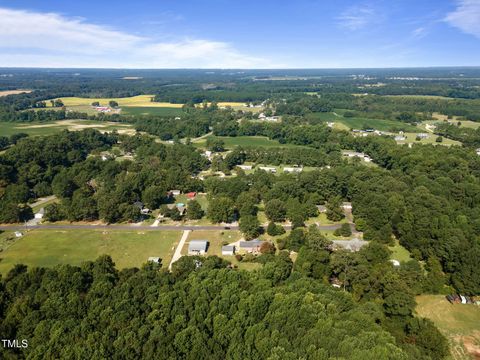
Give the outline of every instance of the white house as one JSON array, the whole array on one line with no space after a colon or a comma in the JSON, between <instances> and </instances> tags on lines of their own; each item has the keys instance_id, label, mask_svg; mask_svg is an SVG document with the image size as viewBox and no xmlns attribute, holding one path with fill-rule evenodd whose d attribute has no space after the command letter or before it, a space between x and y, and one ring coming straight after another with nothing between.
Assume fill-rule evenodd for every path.
<instances>
[{"instance_id":1,"label":"white house","mask_svg":"<svg viewBox=\"0 0 480 360\"><path fill-rule=\"evenodd\" d=\"M276 173L277 171L275 167L272 167L260 166L259 169L264 171L272 173Z\"/></svg>"},{"instance_id":2,"label":"white house","mask_svg":"<svg viewBox=\"0 0 480 360\"><path fill-rule=\"evenodd\" d=\"M398 135L394 137L395 141L402 141L406 140L406 137L401 135Z\"/></svg>"},{"instance_id":3,"label":"white house","mask_svg":"<svg viewBox=\"0 0 480 360\"><path fill-rule=\"evenodd\" d=\"M18 238L24 236L22 235L24 234L19 231L15 231L15 237L17 237Z\"/></svg>"},{"instance_id":4,"label":"white house","mask_svg":"<svg viewBox=\"0 0 480 360\"><path fill-rule=\"evenodd\" d=\"M295 167L284 167L283 170L286 173L299 173L303 171L303 168L298 166L293 166Z\"/></svg>"},{"instance_id":5,"label":"white house","mask_svg":"<svg viewBox=\"0 0 480 360\"><path fill-rule=\"evenodd\" d=\"M253 166L251 165L237 165L240 169L245 170L252 170Z\"/></svg>"},{"instance_id":6,"label":"white house","mask_svg":"<svg viewBox=\"0 0 480 360\"><path fill-rule=\"evenodd\" d=\"M222 246L221 252L222 250L222 255L231 256L235 255L235 246L229 245L225 245L227 246Z\"/></svg>"},{"instance_id":7,"label":"white house","mask_svg":"<svg viewBox=\"0 0 480 360\"><path fill-rule=\"evenodd\" d=\"M208 243L209 244L207 240L191 240L188 247L188 255L204 255L207 251L208 247Z\"/></svg>"},{"instance_id":8,"label":"white house","mask_svg":"<svg viewBox=\"0 0 480 360\"><path fill-rule=\"evenodd\" d=\"M170 193L174 196L179 196L181 193L181 191L179 190L171 190Z\"/></svg>"},{"instance_id":9,"label":"white house","mask_svg":"<svg viewBox=\"0 0 480 360\"><path fill-rule=\"evenodd\" d=\"M429 138L429 134L425 133L419 133L415 135L417 136L415 137L417 137L421 139L425 139Z\"/></svg>"},{"instance_id":10,"label":"white house","mask_svg":"<svg viewBox=\"0 0 480 360\"><path fill-rule=\"evenodd\" d=\"M479 148L477 149L476 150L476 154L480 156L480 148Z\"/></svg>"},{"instance_id":11,"label":"white house","mask_svg":"<svg viewBox=\"0 0 480 360\"><path fill-rule=\"evenodd\" d=\"M394 267L398 267L400 266L400 262L398 260L392 259L390 261L393 265Z\"/></svg>"}]
</instances>

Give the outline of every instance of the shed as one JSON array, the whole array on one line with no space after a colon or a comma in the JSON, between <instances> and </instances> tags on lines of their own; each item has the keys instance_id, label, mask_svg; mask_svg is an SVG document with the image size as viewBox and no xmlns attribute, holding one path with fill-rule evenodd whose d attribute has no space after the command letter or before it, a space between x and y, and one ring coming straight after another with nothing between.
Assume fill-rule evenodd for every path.
<instances>
[{"instance_id":1,"label":"shed","mask_svg":"<svg viewBox=\"0 0 480 360\"><path fill-rule=\"evenodd\" d=\"M194 199L196 197L197 193L195 192L190 192L186 194L187 198L190 199Z\"/></svg>"},{"instance_id":2,"label":"shed","mask_svg":"<svg viewBox=\"0 0 480 360\"><path fill-rule=\"evenodd\" d=\"M42 219L45 213L45 210L46 209L42 208L36 213L35 212L34 218L37 219Z\"/></svg>"},{"instance_id":3,"label":"shed","mask_svg":"<svg viewBox=\"0 0 480 360\"><path fill-rule=\"evenodd\" d=\"M204 255L207 251L209 243L207 240L191 240L188 247L188 255Z\"/></svg>"},{"instance_id":4,"label":"shed","mask_svg":"<svg viewBox=\"0 0 480 360\"><path fill-rule=\"evenodd\" d=\"M149 257L148 260L148 262L154 262L152 263L160 264L161 262L161 261L160 257Z\"/></svg>"},{"instance_id":5,"label":"shed","mask_svg":"<svg viewBox=\"0 0 480 360\"><path fill-rule=\"evenodd\" d=\"M15 237L22 237L23 235L23 233L19 231L16 231L15 233Z\"/></svg>"},{"instance_id":6,"label":"shed","mask_svg":"<svg viewBox=\"0 0 480 360\"><path fill-rule=\"evenodd\" d=\"M222 255L227 255L233 256L235 253L235 246L229 245L225 245L227 246L222 246Z\"/></svg>"}]
</instances>

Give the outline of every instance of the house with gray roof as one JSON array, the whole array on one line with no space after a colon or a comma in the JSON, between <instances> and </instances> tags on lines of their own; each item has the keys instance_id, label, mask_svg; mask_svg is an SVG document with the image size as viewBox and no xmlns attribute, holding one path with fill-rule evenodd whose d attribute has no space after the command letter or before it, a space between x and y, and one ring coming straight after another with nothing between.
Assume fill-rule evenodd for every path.
<instances>
[{"instance_id":1,"label":"house with gray roof","mask_svg":"<svg viewBox=\"0 0 480 360\"><path fill-rule=\"evenodd\" d=\"M207 240L191 240L188 247L188 255L203 255L207 252L209 243Z\"/></svg>"}]
</instances>

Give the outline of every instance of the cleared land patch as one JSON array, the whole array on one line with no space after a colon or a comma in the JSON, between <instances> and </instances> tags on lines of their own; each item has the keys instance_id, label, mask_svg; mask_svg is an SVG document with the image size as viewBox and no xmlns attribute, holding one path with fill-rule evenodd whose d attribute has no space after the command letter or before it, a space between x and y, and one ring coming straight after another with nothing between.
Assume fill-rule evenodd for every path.
<instances>
[{"instance_id":1,"label":"cleared land patch","mask_svg":"<svg viewBox=\"0 0 480 360\"><path fill-rule=\"evenodd\" d=\"M29 90L22 90L18 89L20 90L8 90L0 91L0 97L11 95L14 95L26 93L30 93L33 91Z\"/></svg>"},{"instance_id":2,"label":"cleared land patch","mask_svg":"<svg viewBox=\"0 0 480 360\"><path fill-rule=\"evenodd\" d=\"M138 267L145 263L149 257L161 257L163 266L167 266L173 254L175 244L180 240L181 231L154 231L116 230L77 230L33 230L25 233L23 237L17 239L0 254L0 273L6 274L15 264L21 263L31 266L39 266L48 267L60 264L67 264L78 265L87 260L94 260L102 254L108 254L112 257L118 268Z\"/></svg>"},{"instance_id":3,"label":"cleared land patch","mask_svg":"<svg viewBox=\"0 0 480 360\"><path fill-rule=\"evenodd\" d=\"M431 319L442 333L448 338L453 359L457 360L466 359L480 359L480 307L472 304L451 304L441 295L422 295L416 297L417 305L416 310L419 316Z\"/></svg>"},{"instance_id":4,"label":"cleared land patch","mask_svg":"<svg viewBox=\"0 0 480 360\"><path fill-rule=\"evenodd\" d=\"M298 147L301 145L287 144L280 144L278 141L269 139L268 137L258 136L248 136L226 137L220 137L210 136L201 140L193 143L195 147L205 147L207 138L216 138L225 141L225 147L230 149L236 147L236 146L249 147Z\"/></svg>"}]
</instances>

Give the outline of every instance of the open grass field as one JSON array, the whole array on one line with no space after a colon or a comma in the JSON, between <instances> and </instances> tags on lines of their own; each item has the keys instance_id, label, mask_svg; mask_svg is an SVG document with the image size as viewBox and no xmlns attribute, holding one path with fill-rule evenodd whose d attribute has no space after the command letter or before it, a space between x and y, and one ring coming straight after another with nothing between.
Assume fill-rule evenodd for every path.
<instances>
[{"instance_id":1,"label":"open grass field","mask_svg":"<svg viewBox=\"0 0 480 360\"><path fill-rule=\"evenodd\" d=\"M148 257L155 256L162 258L164 266L168 266L176 244L180 239L181 231L161 231L107 230L77 230L71 231L63 230L31 230L22 237L17 239L0 254L0 273L5 274L17 263L23 263L29 266L38 266L49 267L58 264L67 264L78 265L87 260L93 260L104 253L111 256L119 269L131 267L138 267L147 261ZM8 236L8 234L1 234L1 236Z\"/></svg>"},{"instance_id":2,"label":"open grass field","mask_svg":"<svg viewBox=\"0 0 480 360\"><path fill-rule=\"evenodd\" d=\"M116 130L120 133L134 133L135 131L131 124L110 122L106 122L87 120L63 120L61 121L52 122L32 123L4 122L0 122L0 134L3 136L9 136L18 133L26 133L32 136L37 136L50 135L65 130L75 131L89 128L93 128L102 131L111 131Z\"/></svg>"},{"instance_id":3,"label":"open grass field","mask_svg":"<svg viewBox=\"0 0 480 360\"><path fill-rule=\"evenodd\" d=\"M269 138L260 136L237 136L239 137L215 137L217 138L223 140L227 149L231 149L237 146L248 147L284 147L282 148L291 147L299 147L299 145L287 144L281 144L275 140L270 140ZM196 142L193 142L193 145L200 148L205 147L206 142L208 138L204 138ZM214 138L215 136L208 136Z\"/></svg>"},{"instance_id":4,"label":"open grass field","mask_svg":"<svg viewBox=\"0 0 480 360\"><path fill-rule=\"evenodd\" d=\"M441 295L421 295L416 298L417 304L416 311L418 315L429 319L433 321L439 329L449 340L451 353L454 360L473 359L480 359L480 307L472 304L451 304Z\"/></svg>"},{"instance_id":5,"label":"open grass field","mask_svg":"<svg viewBox=\"0 0 480 360\"><path fill-rule=\"evenodd\" d=\"M92 102L97 101L103 106L108 106L109 101L113 100L117 102L120 107L126 106L139 107L164 107L181 108L184 104L174 104L162 102L153 102L152 99L155 95L139 95L137 96L121 98L91 98L69 97L64 97L60 98L66 107L73 106L78 106L82 105L90 106ZM49 101L47 101L47 107L50 107L51 105Z\"/></svg>"}]
</instances>

